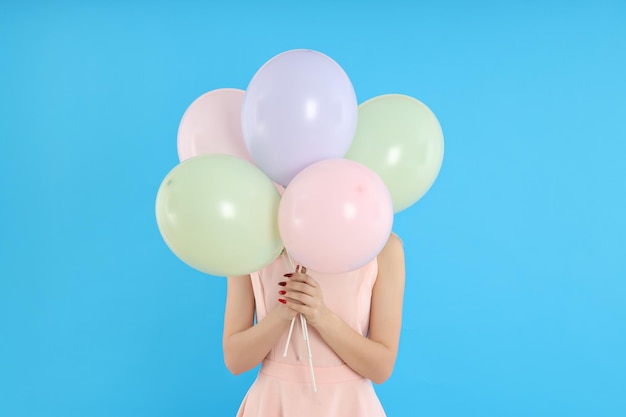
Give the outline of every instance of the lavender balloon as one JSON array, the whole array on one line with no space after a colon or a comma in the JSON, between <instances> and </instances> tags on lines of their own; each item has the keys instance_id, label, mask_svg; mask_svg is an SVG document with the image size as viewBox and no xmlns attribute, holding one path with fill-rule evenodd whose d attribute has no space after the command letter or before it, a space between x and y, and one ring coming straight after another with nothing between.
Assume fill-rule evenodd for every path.
<instances>
[{"instance_id":1,"label":"lavender balloon","mask_svg":"<svg viewBox=\"0 0 626 417\"><path fill-rule=\"evenodd\" d=\"M302 170L313 163L327 159L343 157L351 145L356 128L358 106L353 86L344 70L331 58L319 52L311 50L291 50L275 56L261 67L250 82L245 94L242 110L242 126L244 141L249 152L256 164L275 182L285 186Z\"/></svg>"}]
</instances>

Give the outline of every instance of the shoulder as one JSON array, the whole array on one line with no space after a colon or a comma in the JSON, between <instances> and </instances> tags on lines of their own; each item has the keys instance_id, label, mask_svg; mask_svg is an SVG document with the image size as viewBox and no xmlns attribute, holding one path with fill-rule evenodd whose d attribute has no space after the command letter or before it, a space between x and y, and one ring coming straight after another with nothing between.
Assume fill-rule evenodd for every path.
<instances>
[{"instance_id":1,"label":"shoulder","mask_svg":"<svg viewBox=\"0 0 626 417\"><path fill-rule=\"evenodd\" d=\"M378 256L378 261L385 260L388 258L394 258L398 256L403 256L404 252L403 242L398 235L392 232L389 237L385 245L381 251Z\"/></svg>"},{"instance_id":2,"label":"shoulder","mask_svg":"<svg viewBox=\"0 0 626 417\"><path fill-rule=\"evenodd\" d=\"M390 280L398 282L404 281L405 267L404 250L402 240L394 233L392 233L389 238L384 247L377 257L378 269L378 280L386 282Z\"/></svg>"}]
</instances>

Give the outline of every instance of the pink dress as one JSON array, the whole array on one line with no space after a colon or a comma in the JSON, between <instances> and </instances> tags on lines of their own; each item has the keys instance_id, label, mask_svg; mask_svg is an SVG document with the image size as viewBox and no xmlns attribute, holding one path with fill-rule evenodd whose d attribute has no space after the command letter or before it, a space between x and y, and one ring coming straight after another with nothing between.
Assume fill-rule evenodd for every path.
<instances>
[{"instance_id":1,"label":"pink dress","mask_svg":"<svg viewBox=\"0 0 626 417\"><path fill-rule=\"evenodd\" d=\"M296 320L287 357L283 357L288 331L283 335L264 360L256 380L247 393L238 411L237 417L384 417L385 413L373 388L371 381L359 375L346 365L323 340L312 326L308 327L317 391L313 390L306 345L303 339L300 321ZM368 331L371 296L378 270L377 260L373 260L358 270L343 274L331 275L307 271L319 283L322 289L325 304L361 335L366 335ZM251 276L255 299L257 320L261 321L278 302L279 282L287 279L282 275L289 272L282 256L278 260Z\"/></svg>"}]
</instances>

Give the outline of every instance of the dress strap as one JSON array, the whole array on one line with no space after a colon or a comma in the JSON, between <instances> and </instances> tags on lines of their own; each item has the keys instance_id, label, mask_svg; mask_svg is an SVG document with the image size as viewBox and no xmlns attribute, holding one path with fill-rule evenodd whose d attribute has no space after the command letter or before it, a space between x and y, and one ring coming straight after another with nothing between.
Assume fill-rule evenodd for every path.
<instances>
[{"instance_id":1,"label":"dress strap","mask_svg":"<svg viewBox=\"0 0 626 417\"><path fill-rule=\"evenodd\" d=\"M263 286L263 282L261 278L261 271L250 273L250 277L252 284L255 301L255 310L256 318L257 322L262 318L267 315L267 309L265 303L264 290Z\"/></svg>"}]
</instances>

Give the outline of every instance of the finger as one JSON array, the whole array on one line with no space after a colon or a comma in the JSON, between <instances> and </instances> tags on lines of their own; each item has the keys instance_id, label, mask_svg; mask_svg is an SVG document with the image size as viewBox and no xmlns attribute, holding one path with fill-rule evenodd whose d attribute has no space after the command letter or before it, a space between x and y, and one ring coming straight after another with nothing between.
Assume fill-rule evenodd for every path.
<instances>
[{"instance_id":1,"label":"finger","mask_svg":"<svg viewBox=\"0 0 626 417\"><path fill-rule=\"evenodd\" d=\"M318 283L310 276L305 274L299 273L288 273L283 275L288 278L290 278L290 281L295 282L302 282L307 284L313 287L318 287Z\"/></svg>"},{"instance_id":2,"label":"finger","mask_svg":"<svg viewBox=\"0 0 626 417\"><path fill-rule=\"evenodd\" d=\"M305 282L295 281L289 281L285 283L284 289L289 291L298 292L306 294L310 296L315 296L318 292L317 288L312 286Z\"/></svg>"},{"instance_id":3,"label":"finger","mask_svg":"<svg viewBox=\"0 0 626 417\"><path fill-rule=\"evenodd\" d=\"M289 300L298 304L302 304L311 307L317 304L316 298L306 294L299 292L286 291L286 294L282 298Z\"/></svg>"},{"instance_id":4,"label":"finger","mask_svg":"<svg viewBox=\"0 0 626 417\"><path fill-rule=\"evenodd\" d=\"M290 301L296 304L305 304L300 301L299 301L291 296L287 293L282 295L281 296L283 300L285 300Z\"/></svg>"},{"instance_id":5,"label":"finger","mask_svg":"<svg viewBox=\"0 0 626 417\"><path fill-rule=\"evenodd\" d=\"M319 288L319 285L317 281L310 276L308 275L302 275L302 280L298 280L314 288Z\"/></svg>"}]
</instances>

